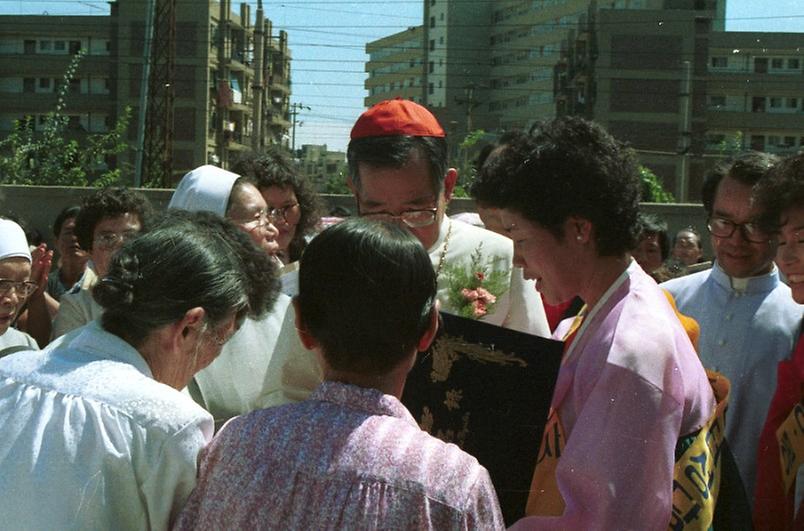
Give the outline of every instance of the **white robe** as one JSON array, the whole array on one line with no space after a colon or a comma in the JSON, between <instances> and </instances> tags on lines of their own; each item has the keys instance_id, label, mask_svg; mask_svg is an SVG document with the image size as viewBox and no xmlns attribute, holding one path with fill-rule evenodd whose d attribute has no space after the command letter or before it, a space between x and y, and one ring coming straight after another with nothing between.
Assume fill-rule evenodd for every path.
<instances>
[{"instance_id":1,"label":"white robe","mask_svg":"<svg viewBox=\"0 0 804 531\"><path fill-rule=\"evenodd\" d=\"M4 524L19 529L167 529L196 484L196 456L212 437L212 417L181 392L154 380L147 364L140 354L122 339L105 331L95 321L42 351L19 352L0 360L0 425L4 426L0 444L0 509Z\"/></svg>"}]
</instances>

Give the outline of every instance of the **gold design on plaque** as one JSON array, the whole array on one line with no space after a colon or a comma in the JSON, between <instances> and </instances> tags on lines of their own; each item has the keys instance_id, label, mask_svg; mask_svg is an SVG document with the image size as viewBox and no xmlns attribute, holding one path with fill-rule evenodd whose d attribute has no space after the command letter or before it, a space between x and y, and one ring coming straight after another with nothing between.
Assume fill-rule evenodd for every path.
<instances>
[{"instance_id":1,"label":"gold design on plaque","mask_svg":"<svg viewBox=\"0 0 804 531\"><path fill-rule=\"evenodd\" d=\"M444 402L443 402L449 411L460 409L460 402L463 397L463 393L462 390L453 389L446 391L446 396Z\"/></svg>"},{"instance_id":2,"label":"gold design on plaque","mask_svg":"<svg viewBox=\"0 0 804 531\"><path fill-rule=\"evenodd\" d=\"M462 418L462 427L457 433L454 429L439 430L434 434L437 438L445 442L453 443L461 447L465 444L466 438L469 433L469 425L470 413L465 413Z\"/></svg>"},{"instance_id":3,"label":"gold design on plaque","mask_svg":"<svg viewBox=\"0 0 804 531\"><path fill-rule=\"evenodd\" d=\"M446 381L449 377L453 363L463 354L472 360L484 363L494 363L500 365L518 365L522 367L527 367L527 362L520 358L500 350L490 349L482 345L470 343L461 338L444 334L436 340L431 350L433 356L431 379L434 383Z\"/></svg>"},{"instance_id":4,"label":"gold design on plaque","mask_svg":"<svg viewBox=\"0 0 804 531\"><path fill-rule=\"evenodd\" d=\"M421 429L429 433L431 433L434 421L433 415L428 406L424 406L422 411L422 415L421 419L420 424Z\"/></svg>"}]
</instances>

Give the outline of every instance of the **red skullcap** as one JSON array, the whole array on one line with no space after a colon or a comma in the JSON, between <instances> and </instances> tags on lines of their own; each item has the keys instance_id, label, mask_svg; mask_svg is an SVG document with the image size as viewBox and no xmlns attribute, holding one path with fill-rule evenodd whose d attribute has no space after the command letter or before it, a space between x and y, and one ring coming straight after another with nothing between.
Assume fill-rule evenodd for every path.
<instances>
[{"instance_id":1,"label":"red skullcap","mask_svg":"<svg viewBox=\"0 0 804 531\"><path fill-rule=\"evenodd\" d=\"M445 137L445 132L431 112L424 107L412 101L398 98L390 100L385 100L373 106L362 114L358 119L351 132L350 139L369 137L404 135L416 136Z\"/></svg>"}]
</instances>

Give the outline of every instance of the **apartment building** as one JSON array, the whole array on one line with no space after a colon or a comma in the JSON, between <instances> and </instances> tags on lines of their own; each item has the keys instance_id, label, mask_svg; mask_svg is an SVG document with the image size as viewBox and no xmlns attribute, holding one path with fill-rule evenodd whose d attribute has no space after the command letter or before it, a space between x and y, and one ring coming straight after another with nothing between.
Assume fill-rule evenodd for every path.
<instances>
[{"instance_id":1,"label":"apartment building","mask_svg":"<svg viewBox=\"0 0 804 531\"><path fill-rule=\"evenodd\" d=\"M228 167L241 151L270 144L286 143L289 128L290 62L287 34L283 31L275 33L271 21L266 19L263 28L263 91L255 90L255 30L250 6L242 2L237 13L232 12L231 0L175 3L175 64L173 76L173 121L172 162L174 179L198 165L210 163ZM0 135L9 130L13 120L28 115L39 119L55 107L55 88L74 53L82 49L86 54L71 85L66 110L77 135L107 131L127 105L133 109L128 141L132 147L136 144L145 40L145 1L121 0L112 3L109 16L0 16L0 95L6 103L0 112ZM262 102L260 138L254 140L255 98L258 94ZM135 151L131 149L118 157L117 163L134 167Z\"/></svg>"},{"instance_id":2,"label":"apartment building","mask_svg":"<svg viewBox=\"0 0 804 531\"><path fill-rule=\"evenodd\" d=\"M41 130L46 114L54 110L57 103L57 93L69 64L78 51L83 50L85 54L69 86L67 104L63 112L69 117L68 130L71 135L106 132L115 121L116 111L113 83L112 33L107 17L80 16L79 17L43 16L0 16L0 98L4 102L0 108L0 137L11 131L14 121L29 116L35 119L35 127Z\"/></svg>"},{"instance_id":3,"label":"apartment building","mask_svg":"<svg viewBox=\"0 0 804 531\"><path fill-rule=\"evenodd\" d=\"M364 101L365 106L369 107L390 97L399 97L421 103L425 103L425 84L424 34L422 26L415 26L367 44L366 51L370 60L365 64L368 77L365 82L365 88L368 94Z\"/></svg>"},{"instance_id":4,"label":"apartment building","mask_svg":"<svg viewBox=\"0 0 804 531\"><path fill-rule=\"evenodd\" d=\"M338 179L341 182L345 182L348 174L348 170L346 160L346 153L338 151L329 151L326 144L322 145L314 145L306 144L301 146L299 162L302 173L312 181L321 192L327 181L332 178Z\"/></svg>"},{"instance_id":5,"label":"apartment building","mask_svg":"<svg viewBox=\"0 0 804 531\"><path fill-rule=\"evenodd\" d=\"M563 45L561 58L555 68L556 113L580 115L600 122L618 138L628 142L639 152L640 160L662 178L665 188L673 192L678 200L698 200L704 175L714 164L725 156L724 145L737 139L742 139L742 147L789 154L801 148L804 137L803 103L804 87L800 83L804 53L799 46L802 34L724 32L712 30L722 26L717 4L703 2L693 5L701 9L651 10L632 11L591 8Z\"/></svg>"}]
</instances>

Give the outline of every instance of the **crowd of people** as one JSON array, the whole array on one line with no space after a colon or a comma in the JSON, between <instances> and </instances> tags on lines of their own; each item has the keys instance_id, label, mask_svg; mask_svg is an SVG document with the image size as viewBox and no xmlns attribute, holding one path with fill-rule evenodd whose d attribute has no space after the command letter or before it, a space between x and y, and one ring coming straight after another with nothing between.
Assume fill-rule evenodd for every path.
<instances>
[{"instance_id":1,"label":"crowd of people","mask_svg":"<svg viewBox=\"0 0 804 531\"><path fill-rule=\"evenodd\" d=\"M142 193L124 188L101 188L53 217L57 256L42 243L32 246L18 222L0 218L0 427L0 512L10 528L31 529L503 529L802 529L804 519L804 342L799 340L804 308L804 153L781 159L752 151L717 165L704 180L702 195L714 257L705 259L702 235L690 225L670 236L665 222L640 211L641 186L636 155L597 124L577 117L556 118L504 136L481 152L471 189L484 229L446 215L459 174L448 164L446 134L430 111L408 100L383 101L360 115L352 130L346 158L358 215L323 228L321 200L290 158L277 149L247 155L227 170L206 164L183 176L165 212L156 213ZM544 425L542 441L511 441L540 450L520 520L504 521L490 474L473 455L422 430L401 401L409 371L439 333L439 312L453 313L515 331L563 341L563 355L548 417L532 421ZM456 271L483 272L472 290L455 287Z\"/></svg>"}]
</instances>

